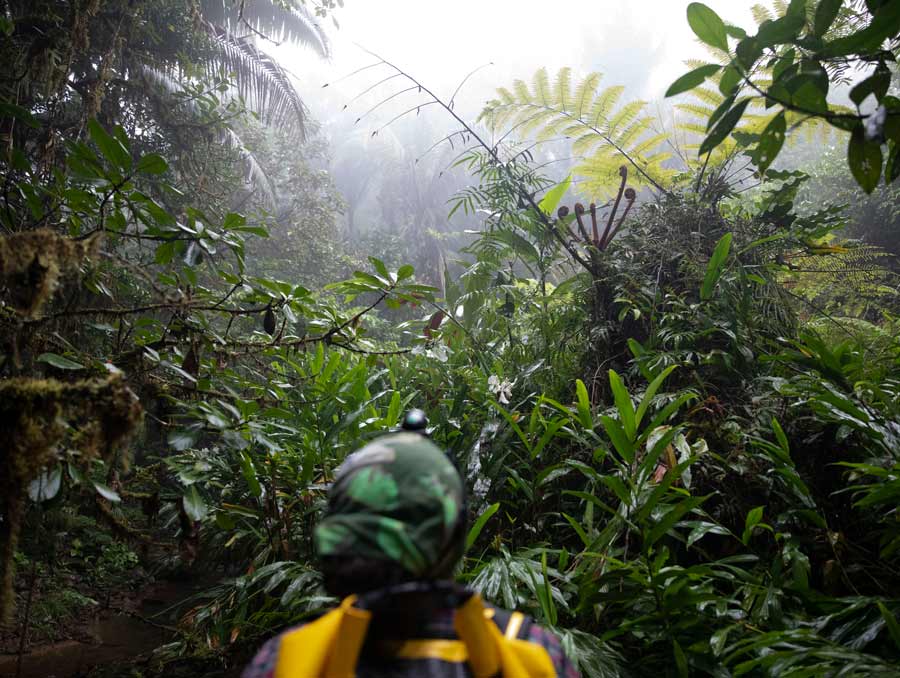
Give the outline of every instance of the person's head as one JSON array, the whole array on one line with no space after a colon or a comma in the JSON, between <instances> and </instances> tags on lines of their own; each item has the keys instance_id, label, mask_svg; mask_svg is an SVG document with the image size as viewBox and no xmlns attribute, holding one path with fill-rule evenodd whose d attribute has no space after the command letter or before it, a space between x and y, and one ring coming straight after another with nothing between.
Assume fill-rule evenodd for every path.
<instances>
[{"instance_id":1,"label":"person's head","mask_svg":"<svg viewBox=\"0 0 900 678\"><path fill-rule=\"evenodd\" d=\"M465 534L464 485L453 464L441 450L426 438L416 433L399 433L378 438L348 457L339 469L329 493L327 509L314 534L316 548L322 563L326 589L332 594L341 597L354 593L361 593L408 581L442 579L450 576L463 551Z\"/></svg>"}]
</instances>

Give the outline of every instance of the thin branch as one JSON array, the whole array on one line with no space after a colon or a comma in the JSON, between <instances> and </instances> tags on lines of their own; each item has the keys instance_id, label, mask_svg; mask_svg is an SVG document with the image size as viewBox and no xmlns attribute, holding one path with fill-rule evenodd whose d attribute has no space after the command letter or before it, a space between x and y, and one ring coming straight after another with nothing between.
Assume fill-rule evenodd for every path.
<instances>
[{"instance_id":1,"label":"thin branch","mask_svg":"<svg viewBox=\"0 0 900 678\"><path fill-rule=\"evenodd\" d=\"M501 160L494 149L485 142L477 132L446 103L427 87L397 66L368 50L363 50L377 58L421 88L434 101L424 104L436 103L450 115L486 150L497 165L517 187L522 198L526 202L534 209L539 218L575 260L587 270L591 270L590 264L584 259L576 251L557 230L551 220L538 206L532 197L519 183L508 167Z\"/></svg>"}]
</instances>

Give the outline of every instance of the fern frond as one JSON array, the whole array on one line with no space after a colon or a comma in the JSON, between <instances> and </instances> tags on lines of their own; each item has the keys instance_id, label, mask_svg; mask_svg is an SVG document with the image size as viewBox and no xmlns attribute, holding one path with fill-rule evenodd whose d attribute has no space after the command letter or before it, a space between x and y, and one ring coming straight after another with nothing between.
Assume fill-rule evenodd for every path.
<instances>
[{"instance_id":1,"label":"fern frond","mask_svg":"<svg viewBox=\"0 0 900 678\"><path fill-rule=\"evenodd\" d=\"M624 91L624 86L613 86L600 92L595 99L588 115L588 119L593 127L600 127L608 117L610 113L616 105Z\"/></svg>"},{"instance_id":2,"label":"fern frond","mask_svg":"<svg viewBox=\"0 0 900 678\"><path fill-rule=\"evenodd\" d=\"M633 101L622 107L614 116L610 118L607 124L607 129L611 135L631 124L643 110L647 103L643 101Z\"/></svg>"},{"instance_id":3,"label":"fern frond","mask_svg":"<svg viewBox=\"0 0 900 678\"><path fill-rule=\"evenodd\" d=\"M585 77L579 84L572 98L573 104L573 115L577 118L582 118L585 114L586 108L590 103L595 92L602 78L602 74L594 72Z\"/></svg>"},{"instance_id":4,"label":"fern frond","mask_svg":"<svg viewBox=\"0 0 900 678\"><path fill-rule=\"evenodd\" d=\"M759 25L766 21L770 21L774 18L770 8L760 4L756 4L751 7L751 11L754 21Z\"/></svg>"},{"instance_id":5,"label":"fern frond","mask_svg":"<svg viewBox=\"0 0 900 678\"><path fill-rule=\"evenodd\" d=\"M539 69L533 76L530 89L521 79L512 84L513 96L505 89L498 90L498 98L489 102L479 117L495 132L506 136L513 133L519 138L533 138L539 142L565 137L572 139L573 155L587 157L584 166L593 178L588 182L598 190L603 180L609 179L608 184L602 186L603 191L619 184L619 167L629 163L636 171L631 175L635 182L652 185L659 190L664 190L657 180L662 175L656 170L661 162L654 162L656 148L662 140L658 135L650 134L651 118L641 116L647 104L639 100L617 107L624 91L622 86L600 87L601 76L597 73L590 73L573 87L570 68L563 68L555 75L552 87L546 69ZM634 147L640 146L640 154L635 154ZM648 134L655 143L647 143Z\"/></svg>"},{"instance_id":6,"label":"fern frond","mask_svg":"<svg viewBox=\"0 0 900 678\"><path fill-rule=\"evenodd\" d=\"M554 87L554 104L562 110L570 110L573 102L573 98L571 94L571 68L565 67L559 70L556 77Z\"/></svg>"},{"instance_id":7,"label":"fern frond","mask_svg":"<svg viewBox=\"0 0 900 678\"><path fill-rule=\"evenodd\" d=\"M551 89L546 69L542 68L535 73L533 80L533 91L534 99L546 106L551 106L553 98L551 94Z\"/></svg>"}]
</instances>

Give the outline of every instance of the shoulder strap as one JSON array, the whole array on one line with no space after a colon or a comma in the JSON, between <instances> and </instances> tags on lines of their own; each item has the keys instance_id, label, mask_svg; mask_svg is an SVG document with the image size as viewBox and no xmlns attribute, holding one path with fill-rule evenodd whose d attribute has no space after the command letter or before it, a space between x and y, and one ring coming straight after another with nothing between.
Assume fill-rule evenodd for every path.
<instances>
[{"instance_id":1,"label":"shoulder strap","mask_svg":"<svg viewBox=\"0 0 900 678\"><path fill-rule=\"evenodd\" d=\"M505 639L528 639L531 627L534 622L533 618L518 611L511 612L485 604L485 609L486 615L495 623Z\"/></svg>"}]
</instances>

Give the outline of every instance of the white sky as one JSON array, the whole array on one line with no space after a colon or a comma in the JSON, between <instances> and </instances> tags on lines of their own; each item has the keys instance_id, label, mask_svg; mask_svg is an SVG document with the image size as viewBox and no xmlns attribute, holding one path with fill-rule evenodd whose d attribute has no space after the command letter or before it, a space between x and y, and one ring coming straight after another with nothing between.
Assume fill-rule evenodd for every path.
<instances>
[{"instance_id":1,"label":"white sky","mask_svg":"<svg viewBox=\"0 0 900 678\"><path fill-rule=\"evenodd\" d=\"M546 66L551 75L562 66L571 66L576 75L596 70L604 74L604 84L626 84L625 98L661 101L666 87L685 70L684 59L704 57L705 53L688 26L686 16L687 0L345 0L345 8L335 13L341 28L337 30L326 20L334 54L326 63L297 48L278 47L278 57L299 80L299 90L317 118L326 121L345 116L352 122L366 107L341 113L342 104L374 81L375 68L322 91L321 86L373 61L354 42L392 61L444 96L449 96L463 76L484 63L494 62L471 79L458 98L458 105L470 115L477 112L498 86L507 86L516 78L528 79L540 66ZM705 0L724 20L750 29L753 25L749 7L757 0Z\"/></svg>"}]
</instances>

